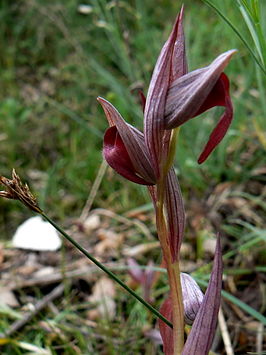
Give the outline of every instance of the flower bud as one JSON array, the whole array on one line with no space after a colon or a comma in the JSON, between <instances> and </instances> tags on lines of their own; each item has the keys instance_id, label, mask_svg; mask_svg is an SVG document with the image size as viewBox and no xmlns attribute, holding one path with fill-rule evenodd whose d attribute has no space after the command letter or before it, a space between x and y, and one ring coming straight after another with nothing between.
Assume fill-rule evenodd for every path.
<instances>
[{"instance_id":1,"label":"flower bud","mask_svg":"<svg viewBox=\"0 0 266 355\"><path fill-rule=\"evenodd\" d=\"M201 290L194 279L189 275L185 273L181 273L181 284L183 297L184 313L185 323L191 325L193 322L201 305L204 296Z\"/></svg>"}]
</instances>

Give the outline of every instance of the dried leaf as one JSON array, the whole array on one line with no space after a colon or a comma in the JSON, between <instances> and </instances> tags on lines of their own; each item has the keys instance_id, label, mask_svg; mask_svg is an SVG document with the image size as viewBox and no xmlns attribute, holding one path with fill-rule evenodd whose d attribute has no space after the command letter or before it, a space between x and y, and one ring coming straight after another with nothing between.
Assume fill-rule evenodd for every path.
<instances>
[{"instance_id":1,"label":"dried leaf","mask_svg":"<svg viewBox=\"0 0 266 355\"><path fill-rule=\"evenodd\" d=\"M112 250L117 250L122 244L124 240L124 235L122 234L114 233L116 232L110 230L100 229L97 234L98 236L101 240L99 243L97 243L94 249L96 254L99 255L105 255L107 251Z\"/></svg>"},{"instance_id":2,"label":"dried leaf","mask_svg":"<svg viewBox=\"0 0 266 355\"><path fill-rule=\"evenodd\" d=\"M111 319L115 318L116 310L116 305L114 299L116 293L115 288L114 282L105 276L102 276L96 283L93 288L92 294L89 298L89 301L97 304L96 309L93 310L93 312L88 311L88 315L90 319L96 319L100 317Z\"/></svg>"},{"instance_id":3,"label":"dried leaf","mask_svg":"<svg viewBox=\"0 0 266 355\"><path fill-rule=\"evenodd\" d=\"M133 247L125 247L123 251L123 254L126 256L130 257L134 257L142 255L154 249L159 247L160 245L159 241L155 241L155 242L140 244Z\"/></svg>"},{"instance_id":4,"label":"dried leaf","mask_svg":"<svg viewBox=\"0 0 266 355\"><path fill-rule=\"evenodd\" d=\"M12 307L18 307L19 305L18 301L15 296L13 292L7 287L1 287L0 290L0 305L3 306L1 305Z\"/></svg>"},{"instance_id":5,"label":"dried leaf","mask_svg":"<svg viewBox=\"0 0 266 355\"><path fill-rule=\"evenodd\" d=\"M95 229L99 228L101 223L99 215L95 214L93 214L86 218L86 220L82 223L82 227L85 233L85 234L89 235L91 231L95 230Z\"/></svg>"}]
</instances>

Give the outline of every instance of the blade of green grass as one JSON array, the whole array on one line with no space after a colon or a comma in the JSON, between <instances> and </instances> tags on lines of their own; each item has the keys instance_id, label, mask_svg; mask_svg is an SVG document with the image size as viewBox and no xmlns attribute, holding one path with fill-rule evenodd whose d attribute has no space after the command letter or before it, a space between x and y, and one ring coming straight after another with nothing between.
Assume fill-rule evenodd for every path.
<instances>
[{"instance_id":1,"label":"blade of green grass","mask_svg":"<svg viewBox=\"0 0 266 355\"><path fill-rule=\"evenodd\" d=\"M239 38L248 50L256 63L260 68L265 75L266 75L266 70L259 60L251 47L244 37L243 37L241 33L237 28L229 19L229 18L224 15L218 8L218 7L208 0L201 0L204 2L216 11L216 12L231 28Z\"/></svg>"},{"instance_id":2,"label":"blade of green grass","mask_svg":"<svg viewBox=\"0 0 266 355\"><path fill-rule=\"evenodd\" d=\"M250 315L254 318L261 322L264 325L266 325L266 317L264 316L253 308L237 298L226 291L222 290L222 296L226 299L231 302ZM195 278L198 283L203 286L207 287L208 283L198 278Z\"/></svg>"},{"instance_id":3,"label":"blade of green grass","mask_svg":"<svg viewBox=\"0 0 266 355\"><path fill-rule=\"evenodd\" d=\"M244 19L249 30L255 45L257 51L261 61L263 64L264 67L265 65L265 64L262 50L260 41L259 41L256 29L252 18L250 14L250 12L248 12L247 6L243 5L243 1L239 0L237 1L239 8L239 9Z\"/></svg>"}]
</instances>

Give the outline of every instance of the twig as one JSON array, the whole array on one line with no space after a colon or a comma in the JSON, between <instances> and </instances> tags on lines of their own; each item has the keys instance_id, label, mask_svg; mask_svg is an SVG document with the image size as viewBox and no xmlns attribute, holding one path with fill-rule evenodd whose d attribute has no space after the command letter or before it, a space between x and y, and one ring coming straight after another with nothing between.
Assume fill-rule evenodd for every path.
<instances>
[{"instance_id":1,"label":"twig","mask_svg":"<svg viewBox=\"0 0 266 355\"><path fill-rule=\"evenodd\" d=\"M34 287L40 285L42 286L47 285L54 283L62 282L63 278L68 279L72 279L79 278L85 275L88 281L89 277L94 278L97 273L102 271L95 265L90 265L80 266L80 265L73 269L75 270L70 270L66 271L64 275L57 268L49 275L42 276L24 280L16 280L9 283L4 282L0 284L0 287L8 287L9 290L12 291L28 287ZM128 270L131 268L127 265L121 264L120 266L116 263L109 263L105 265L111 270L117 270L115 271L124 270ZM166 273L165 269L158 267L151 267L154 271ZM148 268L148 266L140 266L140 268L144 270Z\"/></svg>"},{"instance_id":2,"label":"twig","mask_svg":"<svg viewBox=\"0 0 266 355\"><path fill-rule=\"evenodd\" d=\"M20 319L16 321L11 325L9 329L2 334L0 334L0 338L6 337L10 337L13 333L17 331L23 327L36 315L46 306L51 302L62 294L64 290L64 286L65 285L61 284L54 288L52 292L45 296L39 301L38 301L34 307L34 310L25 314L22 319Z\"/></svg>"},{"instance_id":3,"label":"twig","mask_svg":"<svg viewBox=\"0 0 266 355\"><path fill-rule=\"evenodd\" d=\"M92 206L93 202L95 198L102 180L107 168L107 164L105 160L103 160L99 169L97 175L95 179L89 195L85 205L80 216L80 221L83 222L85 221Z\"/></svg>"},{"instance_id":4,"label":"twig","mask_svg":"<svg viewBox=\"0 0 266 355\"><path fill-rule=\"evenodd\" d=\"M219 325L224 344L225 346L225 350L227 355L234 355L234 351L233 350L231 341L228 330L227 326L222 309L223 308L220 308L218 318Z\"/></svg>"},{"instance_id":5,"label":"twig","mask_svg":"<svg viewBox=\"0 0 266 355\"><path fill-rule=\"evenodd\" d=\"M62 271L54 270L54 272L49 275L44 275L46 276L32 278L30 279L14 281L14 282L7 284L9 290L15 290L27 287L32 287L40 285L48 285L52 283L61 282L62 282L63 278L70 279L81 277L82 275L86 275L86 278L90 275L94 276L96 271L98 270L100 271L97 266L93 265L86 265L88 266L78 267L78 269L77 269L66 271L63 276ZM108 267L112 268L116 265L112 264L108 264Z\"/></svg>"},{"instance_id":6,"label":"twig","mask_svg":"<svg viewBox=\"0 0 266 355\"><path fill-rule=\"evenodd\" d=\"M256 343L256 351L258 354L262 353L263 347L263 333L264 327L262 323L260 323L257 330Z\"/></svg>"},{"instance_id":7,"label":"twig","mask_svg":"<svg viewBox=\"0 0 266 355\"><path fill-rule=\"evenodd\" d=\"M139 228L144 235L146 235L147 239L151 240L153 239L152 235L149 230L144 223L141 222L135 219L129 219L123 216L121 216L109 210L101 208L97 208L99 209L94 209L91 213L91 214L102 215L107 217L112 218L123 224L130 226L135 226Z\"/></svg>"}]
</instances>

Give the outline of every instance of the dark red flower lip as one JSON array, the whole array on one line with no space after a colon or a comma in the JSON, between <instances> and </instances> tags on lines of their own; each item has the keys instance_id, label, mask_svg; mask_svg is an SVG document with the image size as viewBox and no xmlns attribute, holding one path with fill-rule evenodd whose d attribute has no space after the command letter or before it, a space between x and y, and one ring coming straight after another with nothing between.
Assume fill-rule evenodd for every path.
<instances>
[{"instance_id":1,"label":"dark red flower lip","mask_svg":"<svg viewBox=\"0 0 266 355\"><path fill-rule=\"evenodd\" d=\"M125 178L133 182L143 185L154 185L154 183L146 180L139 176L135 169L125 146L118 131L116 126L112 126L107 129L105 133L104 140L103 155L108 164L118 173Z\"/></svg>"},{"instance_id":2,"label":"dark red flower lip","mask_svg":"<svg viewBox=\"0 0 266 355\"><path fill-rule=\"evenodd\" d=\"M110 126L111 126L106 132L104 140L103 154L110 166L114 168L119 174L134 182L145 185L154 185L156 182L155 175L151 164L148 150L145 143L143 133L138 130L134 127L126 123L119 113L110 102L102 98L98 97L98 99L104 110ZM122 167L118 167L120 163Z\"/></svg>"},{"instance_id":3,"label":"dark red flower lip","mask_svg":"<svg viewBox=\"0 0 266 355\"><path fill-rule=\"evenodd\" d=\"M203 150L198 159L198 163L201 164L207 159L212 152L222 140L227 132L230 126L233 119L233 107L229 92L229 80L223 72L205 102L206 106L201 109L205 110L214 106L224 106L225 110L223 114L220 118L217 124L213 130Z\"/></svg>"}]
</instances>

